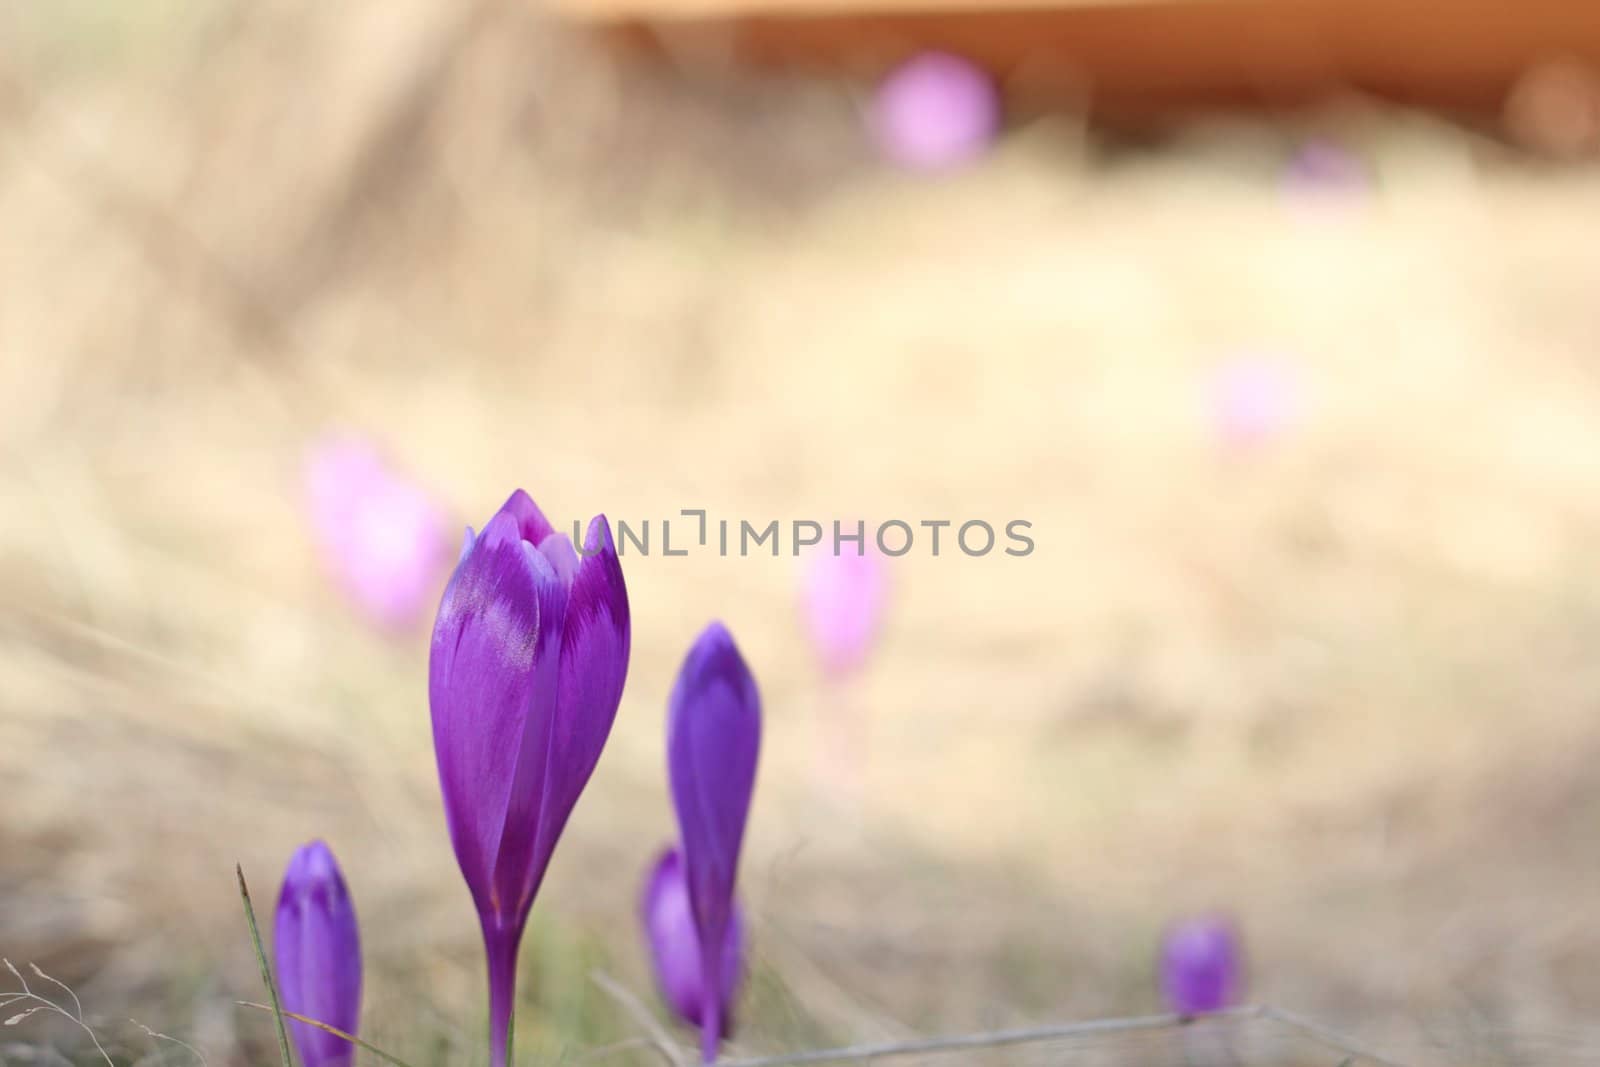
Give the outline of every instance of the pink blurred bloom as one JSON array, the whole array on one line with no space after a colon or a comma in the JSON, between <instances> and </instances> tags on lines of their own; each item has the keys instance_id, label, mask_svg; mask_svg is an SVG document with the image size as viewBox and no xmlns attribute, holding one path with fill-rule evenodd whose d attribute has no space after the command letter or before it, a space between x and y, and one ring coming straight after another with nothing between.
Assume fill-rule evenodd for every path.
<instances>
[{"instance_id":1,"label":"pink blurred bloom","mask_svg":"<svg viewBox=\"0 0 1600 1067\"><path fill-rule=\"evenodd\" d=\"M869 124L881 152L896 164L913 169L936 170L951 168L978 158L994 140L1000 123L1000 101L996 88L986 74L966 60L944 53L928 52L914 58L892 71L881 84L873 102Z\"/></svg>"},{"instance_id":2,"label":"pink blurred bloom","mask_svg":"<svg viewBox=\"0 0 1600 1067\"><path fill-rule=\"evenodd\" d=\"M1329 139L1311 139L1302 144L1286 165L1282 177L1284 193L1298 206L1305 207L1335 203L1349 204L1361 201L1371 192L1372 178L1368 165L1356 154Z\"/></svg>"},{"instance_id":3,"label":"pink blurred bloom","mask_svg":"<svg viewBox=\"0 0 1600 1067\"><path fill-rule=\"evenodd\" d=\"M1210 400L1216 433L1225 446L1238 449L1261 447L1279 439L1292 428L1300 413L1300 388L1292 369L1279 360L1260 356L1247 356L1232 360L1215 371L1210 382Z\"/></svg>"},{"instance_id":4,"label":"pink blurred bloom","mask_svg":"<svg viewBox=\"0 0 1600 1067\"><path fill-rule=\"evenodd\" d=\"M837 555L825 544L812 558L803 576L802 601L811 638L827 673L840 677L862 666L879 634L888 590L888 577L885 559L870 549L860 556L847 544Z\"/></svg>"},{"instance_id":5,"label":"pink blurred bloom","mask_svg":"<svg viewBox=\"0 0 1600 1067\"><path fill-rule=\"evenodd\" d=\"M341 587L374 622L387 628L401 629L414 625L437 598L449 558L443 511L425 491L389 467L374 446L356 437L327 438L311 448L303 473L312 530L325 565Z\"/></svg>"}]
</instances>

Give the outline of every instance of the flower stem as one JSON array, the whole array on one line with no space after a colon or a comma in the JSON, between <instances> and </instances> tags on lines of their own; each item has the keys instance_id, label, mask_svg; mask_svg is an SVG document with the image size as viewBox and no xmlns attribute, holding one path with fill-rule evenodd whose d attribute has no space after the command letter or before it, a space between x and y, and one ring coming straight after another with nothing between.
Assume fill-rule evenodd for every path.
<instances>
[{"instance_id":1,"label":"flower stem","mask_svg":"<svg viewBox=\"0 0 1600 1067\"><path fill-rule=\"evenodd\" d=\"M509 1067L512 1060L517 967L517 960L522 932L520 928L502 928L485 919L483 933L488 967L491 1067Z\"/></svg>"},{"instance_id":2,"label":"flower stem","mask_svg":"<svg viewBox=\"0 0 1600 1067\"><path fill-rule=\"evenodd\" d=\"M715 987L708 986L704 993L705 999L703 1003L701 1036L703 1064L714 1064L718 1056L722 1024L720 996Z\"/></svg>"},{"instance_id":3,"label":"flower stem","mask_svg":"<svg viewBox=\"0 0 1600 1067\"><path fill-rule=\"evenodd\" d=\"M708 944L722 945L725 940L725 935L701 940L702 975L701 1034L702 1059L704 1064L714 1064L717 1060L723 1028L722 977L722 960L720 952L708 952L704 946Z\"/></svg>"}]
</instances>

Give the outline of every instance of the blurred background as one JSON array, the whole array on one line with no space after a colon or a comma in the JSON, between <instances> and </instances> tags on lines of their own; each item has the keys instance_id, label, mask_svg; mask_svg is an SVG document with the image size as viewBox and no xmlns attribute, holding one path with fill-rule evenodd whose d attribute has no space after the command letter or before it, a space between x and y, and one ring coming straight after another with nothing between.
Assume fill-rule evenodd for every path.
<instances>
[{"instance_id":1,"label":"blurred background","mask_svg":"<svg viewBox=\"0 0 1600 1067\"><path fill-rule=\"evenodd\" d=\"M1414 1063L1583 1063L1600 1051L1599 787L1600 245L1600 90L1580 54L1600 33L1581 5L1507 4L1446 20L1307 4L1308 20L1179 0L1076 25L1060 5L957 18L752 5L420 0L15 0L0 7L0 885L0 954L71 984L117 1062L192 1062L179 1038L217 1064L271 1060L271 1020L234 1002L262 996L231 870L241 861L265 914L290 851L321 836L339 853L362 919L368 967L364 1036L414 1062L482 1062L484 997L476 929L439 810L426 696L428 626L461 535L523 485L562 529L595 513L655 530L650 551L622 559L634 612L633 664L612 740L555 857L525 951L518 1051L536 1058L635 1057L639 1021L588 978L601 970L655 1005L635 911L647 860L675 831L664 777L664 703L683 651L710 618L727 621L763 686L767 732L742 873L755 955L735 1055L1158 1010L1157 942L1175 916L1224 910L1243 931L1251 1000L1294 1008ZM732 522L1030 522L1028 556L913 550L831 579L813 553L663 555L661 524L688 508ZM0 1062L86 1056L83 1033L40 1017L4 1033ZM1193 1049L1116 1046L1120 1062L1181 1062Z\"/></svg>"}]
</instances>

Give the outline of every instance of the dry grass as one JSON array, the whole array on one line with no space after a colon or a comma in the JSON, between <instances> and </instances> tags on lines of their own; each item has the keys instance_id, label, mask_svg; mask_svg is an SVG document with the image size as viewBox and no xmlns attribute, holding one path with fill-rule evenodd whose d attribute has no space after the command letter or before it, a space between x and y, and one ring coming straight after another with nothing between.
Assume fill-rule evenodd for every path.
<instances>
[{"instance_id":1,"label":"dry grass","mask_svg":"<svg viewBox=\"0 0 1600 1067\"><path fill-rule=\"evenodd\" d=\"M548 1042L627 1036L582 976L599 963L644 988L630 917L644 857L670 830L661 770L662 705L678 656L706 618L727 619L762 677L770 724L745 882L762 926L750 1048L1151 1009L1152 939L1171 912L1224 903L1245 918L1260 999L1299 1006L1425 1061L1442 1045L1468 1062L1553 1062L1582 1048L1600 960L1596 849L1600 596L1591 551L1600 515L1599 245L1587 235L1600 184L1592 171L1545 173L1415 116L1358 110L1323 116L1376 160L1378 198L1334 219L1287 211L1272 181L1290 132L1264 123L1196 124L1155 148L1108 147L1055 120L1026 125L980 170L919 182L871 166L842 86L704 83L629 69L521 13L459 22L447 3L316 5L280 0L221 12L90 66L31 30L0 51L0 131L0 534L0 950L69 979L91 1004L150 1004L224 1063L236 1026L260 1040L266 1024L217 1007L254 989L230 871L236 857L264 888L302 838L327 835L343 858L366 922L377 1032L407 1043L475 1031L480 998L470 923L431 785L422 633L391 641L366 631L321 582L297 504L300 449L331 424L369 430L473 522L521 483L560 517L663 518L691 506L728 518L1029 518L1039 547L1027 560L906 557L883 651L848 697L867 752L859 806L819 789L817 717L827 702L795 617L793 560L649 557L626 564L636 615L635 660L615 737L551 871L529 964ZM1312 404L1301 430L1269 455L1219 457L1196 398L1205 371L1236 348L1266 345L1301 362Z\"/></svg>"}]
</instances>

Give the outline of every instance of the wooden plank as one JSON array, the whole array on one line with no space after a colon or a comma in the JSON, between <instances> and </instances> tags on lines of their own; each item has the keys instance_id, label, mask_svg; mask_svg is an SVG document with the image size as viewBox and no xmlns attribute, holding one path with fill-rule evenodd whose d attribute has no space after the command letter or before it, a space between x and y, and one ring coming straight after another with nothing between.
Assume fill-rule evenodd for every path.
<instances>
[{"instance_id":1,"label":"wooden plank","mask_svg":"<svg viewBox=\"0 0 1600 1067\"><path fill-rule=\"evenodd\" d=\"M714 54L772 66L835 70L870 77L919 49L940 48L964 54L1006 79L1027 71L1051 70L1091 87L1096 106L1115 111L1199 104L1295 100L1314 96L1332 87L1348 87L1409 101L1472 109L1497 109L1516 78L1540 62L1564 55L1600 65L1600 0L1014 0L1003 10L973 8L972 0L560 0L567 10L629 27L639 39L715 40Z\"/></svg>"},{"instance_id":2,"label":"wooden plank","mask_svg":"<svg viewBox=\"0 0 1600 1067\"><path fill-rule=\"evenodd\" d=\"M1211 4L1219 0L1012 0L976 8L973 0L548 0L548 7L561 14L584 19L646 18L660 20L767 17L809 17L840 14L865 15L922 14L953 11L972 13L1117 7L1168 6L1174 3ZM1268 0L1274 3L1295 3L1299 0Z\"/></svg>"}]
</instances>

